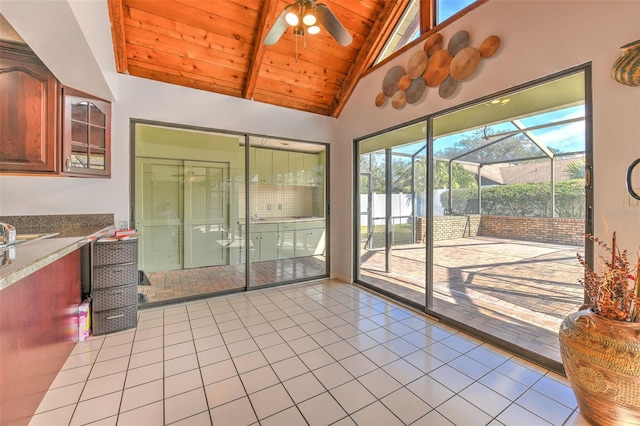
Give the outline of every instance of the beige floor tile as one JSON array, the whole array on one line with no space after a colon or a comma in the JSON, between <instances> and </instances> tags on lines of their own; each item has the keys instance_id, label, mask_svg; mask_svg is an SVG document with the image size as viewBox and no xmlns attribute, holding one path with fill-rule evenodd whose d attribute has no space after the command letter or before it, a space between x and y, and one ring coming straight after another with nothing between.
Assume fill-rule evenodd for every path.
<instances>
[{"instance_id":1,"label":"beige floor tile","mask_svg":"<svg viewBox=\"0 0 640 426\"><path fill-rule=\"evenodd\" d=\"M246 396L223 405L221 405L210 410L212 420L214 424L219 425L247 426L256 423L257 419L250 402Z\"/></svg>"},{"instance_id":2,"label":"beige floor tile","mask_svg":"<svg viewBox=\"0 0 640 426\"><path fill-rule=\"evenodd\" d=\"M70 423L70 425L81 425L93 422L117 415L118 413L122 392L117 392L80 402L77 406Z\"/></svg>"},{"instance_id":3,"label":"beige floor tile","mask_svg":"<svg viewBox=\"0 0 640 426\"><path fill-rule=\"evenodd\" d=\"M123 390L126 372L123 372L112 374L87 381L80 398L81 401Z\"/></svg>"},{"instance_id":4,"label":"beige floor tile","mask_svg":"<svg viewBox=\"0 0 640 426\"><path fill-rule=\"evenodd\" d=\"M163 401L159 401L128 411L120 413L118 417L118 426L155 426L163 424Z\"/></svg>"},{"instance_id":5,"label":"beige floor tile","mask_svg":"<svg viewBox=\"0 0 640 426\"><path fill-rule=\"evenodd\" d=\"M123 411L129 411L142 406L162 400L164 396L163 393L163 380L156 380L138 386L126 389L123 392L120 410Z\"/></svg>"},{"instance_id":6,"label":"beige floor tile","mask_svg":"<svg viewBox=\"0 0 640 426\"><path fill-rule=\"evenodd\" d=\"M77 403L84 387L85 383L77 383L74 384L49 390L45 395L37 408L36 413L41 413Z\"/></svg>"},{"instance_id":7,"label":"beige floor tile","mask_svg":"<svg viewBox=\"0 0 640 426\"><path fill-rule=\"evenodd\" d=\"M204 388L201 388L169 398L165 399L165 421L167 424L172 423L203 412L208 411L205 395Z\"/></svg>"}]
</instances>

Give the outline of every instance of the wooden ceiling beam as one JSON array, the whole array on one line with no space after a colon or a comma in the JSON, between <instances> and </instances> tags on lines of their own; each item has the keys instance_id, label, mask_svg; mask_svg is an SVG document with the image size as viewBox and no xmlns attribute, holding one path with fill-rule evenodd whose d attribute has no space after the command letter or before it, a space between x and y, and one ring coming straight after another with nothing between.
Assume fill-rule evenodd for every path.
<instances>
[{"instance_id":1,"label":"wooden ceiling beam","mask_svg":"<svg viewBox=\"0 0 640 426\"><path fill-rule=\"evenodd\" d=\"M423 34L430 30L435 24L435 19L434 0L420 0L420 7L419 11L420 17L420 34Z\"/></svg>"},{"instance_id":2,"label":"wooden ceiling beam","mask_svg":"<svg viewBox=\"0 0 640 426\"><path fill-rule=\"evenodd\" d=\"M112 30L112 39L114 47L114 54L116 65L116 69L118 73L127 73L127 53L125 31L123 1L121 0L108 0L108 10L110 18Z\"/></svg>"},{"instance_id":3,"label":"wooden ceiling beam","mask_svg":"<svg viewBox=\"0 0 640 426\"><path fill-rule=\"evenodd\" d=\"M251 99L254 93L258 76L265 52L265 44L262 42L268 31L274 24L279 14L278 5L280 0L265 0L260 18L258 29L254 43L244 91L243 96L246 99Z\"/></svg>"},{"instance_id":4,"label":"wooden ceiling beam","mask_svg":"<svg viewBox=\"0 0 640 426\"><path fill-rule=\"evenodd\" d=\"M387 40L394 30L396 25L409 3L409 0L398 0L396 1L386 1L362 46L355 60L334 100L331 110L331 117L338 117L355 88L364 71L371 66L379 54Z\"/></svg>"}]
</instances>

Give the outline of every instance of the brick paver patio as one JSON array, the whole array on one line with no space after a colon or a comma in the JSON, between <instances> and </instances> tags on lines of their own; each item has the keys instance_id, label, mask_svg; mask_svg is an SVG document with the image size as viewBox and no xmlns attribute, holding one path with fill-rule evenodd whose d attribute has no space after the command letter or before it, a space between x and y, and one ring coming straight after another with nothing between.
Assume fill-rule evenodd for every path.
<instances>
[{"instance_id":1,"label":"brick paver patio","mask_svg":"<svg viewBox=\"0 0 640 426\"><path fill-rule=\"evenodd\" d=\"M566 315L578 309L583 299L583 290L577 279L582 275L582 268L576 260L576 253L583 253L584 248L580 246L557 245L482 237L473 237L434 242L434 260L433 273L434 287L433 310L481 331L486 332L540 354L550 359L560 362L557 332L559 325ZM393 247L392 254L392 273L384 272L385 259L383 250L363 250L361 258L362 280L417 303L425 305L425 249L423 245Z\"/></svg>"}]
</instances>

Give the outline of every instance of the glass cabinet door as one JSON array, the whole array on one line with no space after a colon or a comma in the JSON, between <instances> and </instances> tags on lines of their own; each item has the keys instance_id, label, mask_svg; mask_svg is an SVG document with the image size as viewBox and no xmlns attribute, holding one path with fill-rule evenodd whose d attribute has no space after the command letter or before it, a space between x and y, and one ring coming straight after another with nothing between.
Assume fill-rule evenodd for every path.
<instances>
[{"instance_id":1,"label":"glass cabinet door","mask_svg":"<svg viewBox=\"0 0 640 426\"><path fill-rule=\"evenodd\" d=\"M64 93L63 150L63 162L62 169L64 174L75 175L87 175L110 176L110 103L94 98L71 89L65 88Z\"/></svg>"}]
</instances>

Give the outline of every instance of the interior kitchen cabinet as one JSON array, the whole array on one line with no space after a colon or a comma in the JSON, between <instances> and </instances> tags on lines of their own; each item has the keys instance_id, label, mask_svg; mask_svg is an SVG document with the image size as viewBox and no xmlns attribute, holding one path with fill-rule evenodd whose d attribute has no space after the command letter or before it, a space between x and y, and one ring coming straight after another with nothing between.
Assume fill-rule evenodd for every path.
<instances>
[{"instance_id":1,"label":"interior kitchen cabinet","mask_svg":"<svg viewBox=\"0 0 640 426\"><path fill-rule=\"evenodd\" d=\"M289 259L295 257L295 235L296 231L294 222L283 222L278 224L278 236L277 259Z\"/></svg>"},{"instance_id":2,"label":"interior kitchen cabinet","mask_svg":"<svg viewBox=\"0 0 640 426\"><path fill-rule=\"evenodd\" d=\"M282 185L286 183L289 172L289 152L282 150L273 150L272 155L272 170L273 184Z\"/></svg>"},{"instance_id":3,"label":"interior kitchen cabinet","mask_svg":"<svg viewBox=\"0 0 640 426\"><path fill-rule=\"evenodd\" d=\"M304 154L301 152L289 152L289 181L286 183L293 185L303 185L304 177L303 175L304 171Z\"/></svg>"},{"instance_id":4,"label":"interior kitchen cabinet","mask_svg":"<svg viewBox=\"0 0 640 426\"><path fill-rule=\"evenodd\" d=\"M277 250L278 244L278 224L252 224L250 237L251 241L251 262L256 262L276 260L278 256Z\"/></svg>"},{"instance_id":5,"label":"interior kitchen cabinet","mask_svg":"<svg viewBox=\"0 0 640 426\"><path fill-rule=\"evenodd\" d=\"M303 153L303 185L308 186L317 186L323 184L324 171L321 165L321 159L319 154L311 153Z\"/></svg>"},{"instance_id":6,"label":"interior kitchen cabinet","mask_svg":"<svg viewBox=\"0 0 640 426\"><path fill-rule=\"evenodd\" d=\"M295 257L303 257L317 255L321 255L324 253L325 245L324 239L325 233L325 221L309 221L296 223L295 242Z\"/></svg>"},{"instance_id":7,"label":"interior kitchen cabinet","mask_svg":"<svg viewBox=\"0 0 640 426\"><path fill-rule=\"evenodd\" d=\"M85 176L110 177L110 143L111 103L65 86L62 90L63 96L62 170L63 174L73 176Z\"/></svg>"},{"instance_id":8,"label":"interior kitchen cabinet","mask_svg":"<svg viewBox=\"0 0 640 426\"><path fill-rule=\"evenodd\" d=\"M51 173L58 172L57 150L58 84L57 79L26 45L7 41L0 41L0 141L0 172Z\"/></svg>"},{"instance_id":9,"label":"interior kitchen cabinet","mask_svg":"<svg viewBox=\"0 0 640 426\"><path fill-rule=\"evenodd\" d=\"M273 183L272 177L273 167L273 150L269 149L251 148L250 153L250 161L251 183L269 184Z\"/></svg>"}]
</instances>

